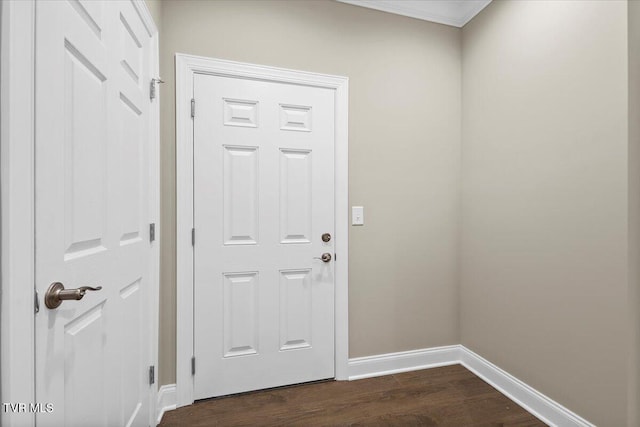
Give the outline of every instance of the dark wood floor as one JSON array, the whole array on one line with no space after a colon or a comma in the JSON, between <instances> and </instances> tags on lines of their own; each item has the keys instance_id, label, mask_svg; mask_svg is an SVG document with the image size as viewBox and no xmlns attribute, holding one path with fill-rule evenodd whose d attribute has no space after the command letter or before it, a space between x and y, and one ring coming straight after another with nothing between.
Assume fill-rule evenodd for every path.
<instances>
[{"instance_id":1,"label":"dark wood floor","mask_svg":"<svg viewBox=\"0 0 640 427\"><path fill-rule=\"evenodd\" d=\"M355 381L334 381L293 386L201 401L196 404L165 413L160 426L164 427L193 426L279 426L284 425L307 426L453 426L457 427L478 426L546 426L544 424L466 369L460 365L444 367Z\"/></svg>"}]
</instances>

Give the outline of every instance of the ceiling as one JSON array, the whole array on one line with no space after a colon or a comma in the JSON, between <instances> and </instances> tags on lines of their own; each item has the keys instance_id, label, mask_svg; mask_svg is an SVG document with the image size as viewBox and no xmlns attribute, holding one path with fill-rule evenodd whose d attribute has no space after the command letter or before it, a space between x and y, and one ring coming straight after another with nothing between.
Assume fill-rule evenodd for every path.
<instances>
[{"instance_id":1,"label":"ceiling","mask_svg":"<svg viewBox=\"0 0 640 427\"><path fill-rule=\"evenodd\" d=\"M447 25L458 27L462 27L468 22L491 2L491 0L337 0L337 1L354 5L406 16Z\"/></svg>"}]
</instances>

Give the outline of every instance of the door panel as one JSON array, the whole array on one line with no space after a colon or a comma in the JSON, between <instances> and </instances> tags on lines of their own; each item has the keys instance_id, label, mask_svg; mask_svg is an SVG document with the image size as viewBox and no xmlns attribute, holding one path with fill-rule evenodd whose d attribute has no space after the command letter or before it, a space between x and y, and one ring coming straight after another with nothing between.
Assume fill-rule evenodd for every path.
<instances>
[{"instance_id":1,"label":"door panel","mask_svg":"<svg viewBox=\"0 0 640 427\"><path fill-rule=\"evenodd\" d=\"M224 214L224 245L257 245L258 227L259 192L258 179L258 147L224 146L223 164L224 178L223 198Z\"/></svg>"},{"instance_id":2,"label":"door panel","mask_svg":"<svg viewBox=\"0 0 640 427\"><path fill-rule=\"evenodd\" d=\"M101 290L87 293L80 301L65 301L57 308L42 307L36 315L36 401L53 404L53 412L37 414L37 424L43 426L81 426L150 425L150 389L147 370L151 362L149 324L149 265L151 252L146 225L149 217L149 109L148 85L151 78L151 41L132 3L128 1L38 1L36 2L36 285L41 299L52 282L62 282L66 289L101 285Z\"/></svg>"},{"instance_id":3,"label":"door panel","mask_svg":"<svg viewBox=\"0 0 640 427\"><path fill-rule=\"evenodd\" d=\"M312 318L313 296L312 289L311 270L307 269L306 270L280 271L280 286L279 290L280 298L280 351L306 348L310 348L312 344L311 334L312 326Z\"/></svg>"},{"instance_id":4,"label":"door panel","mask_svg":"<svg viewBox=\"0 0 640 427\"><path fill-rule=\"evenodd\" d=\"M104 214L106 205L105 154L107 132L106 125L107 97L105 82L106 78L100 69L105 70L104 57L100 54L104 49L88 52L85 57L69 40L64 39L64 84L62 88L63 104L59 106L63 109L63 165L64 181L63 185L65 221L65 259L69 260L83 257L103 250L105 231Z\"/></svg>"},{"instance_id":5,"label":"door panel","mask_svg":"<svg viewBox=\"0 0 640 427\"><path fill-rule=\"evenodd\" d=\"M224 358L252 354L257 354L259 350L258 341L258 332L259 328L257 311L258 307L259 285L259 278L258 273L238 273L224 274L224 307Z\"/></svg>"},{"instance_id":6,"label":"door panel","mask_svg":"<svg viewBox=\"0 0 640 427\"><path fill-rule=\"evenodd\" d=\"M64 388L65 392L64 401L65 425L105 425L107 421L105 408L95 411L94 399L105 399L105 393L107 386L107 374L93 368L97 365L106 365L106 351L107 323L105 313L105 302L103 301L97 305L84 312L64 325L64 365L65 379ZM46 367L52 370L58 368L53 363ZM91 393L87 392L87 384L91 384ZM59 409L54 406L54 411ZM49 417L43 415L43 419Z\"/></svg>"},{"instance_id":7,"label":"door panel","mask_svg":"<svg viewBox=\"0 0 640 427\"><path fill-rule=\"evenodd\" d=\"M121 310L121 319L129 333L123 335L122 351L120 355L120 361L122 368L120 380L120 391L121 403L125 419L127 425L134 425L143 404L139 397L144 395L147 385L141 379L141 373L144 378L145 371L141 369L140 363L147 348L143 346L144 342L145 326L140 314L145 312L145 301L143 297L143 288L142 277L136 280L119 291ZM144 417L140 417L140 425L144 421Z\"/></svg>"},{"instance_id":8,"label":"door panel","mask_svg":"<svg viewBox=\"0 0 640 427\"><path fill-rule=\"evenodd\" d=\"M326 263L314 258L325 252L333 254L333 242L321 242L322 233L334 233L334 94L333 90L278 83L195 74L193 86L197 112L194 121L194 223L196 234L194 251L195 273L194 353L196 358L195 399L334 377L334 292L333 261Z\"/></svg>"},{"instance_id":9,"label":"door panel","mask_svg":"<svg viewBox=\"0 0 640 427\"><path fill-rule=\"evenodd\" d=\"M281 243L311 243L312 205L312 162L310 150L296 150L280 149L280 210L279 214L280 220Z\"/></svg>"}]
</instances>

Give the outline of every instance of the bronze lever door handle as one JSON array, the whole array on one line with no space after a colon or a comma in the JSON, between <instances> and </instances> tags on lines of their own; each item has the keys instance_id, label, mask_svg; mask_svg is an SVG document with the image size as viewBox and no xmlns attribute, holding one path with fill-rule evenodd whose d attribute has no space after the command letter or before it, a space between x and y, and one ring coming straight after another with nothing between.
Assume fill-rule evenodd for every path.
<instances>
[{"instance_id":1,"label":"bronze lever door handle","mask_svg":"<svg viewBox=\"0 0 640 427\"><path fill-rule=\"evenodd\" d=\"M326 263L330 262L332 258L331 254L329 253L324 253L320 256L322 257L314 257L314 259L319 259Z\"/></svg>"},{"instance_id":2,"label":"bronze lever door handle","mask_svg":"<svg viewBox=\"0 0 640 427\"><path fill-rule=\"evenodd\" d=\"M96 287L84 286L74 289L65 289L63 284L59 282L53 282L50 286L45 294L44 301L45 299L45 305L50 309L55 309L65 300L81 300L87 291L98 291L102 289L101 285Z\"/></svg>"}]
</instances>

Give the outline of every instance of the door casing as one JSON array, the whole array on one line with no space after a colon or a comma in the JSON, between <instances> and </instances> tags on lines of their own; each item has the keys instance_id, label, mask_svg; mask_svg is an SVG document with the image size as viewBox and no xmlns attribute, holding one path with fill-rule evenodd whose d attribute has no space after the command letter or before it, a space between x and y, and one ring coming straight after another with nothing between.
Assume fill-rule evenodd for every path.
<instances>
[{"instance_id":1,"label":"door casing","mask_svg":"<svg viewBox=\"0 0 640 427\"><path fill-rule=\"evenodd\" d=\"M178 407L194 403L194 383L191 368L194 344L193 299L193 286L194 280L192 235L193 221L193 123L191 119L191 100L193 96L193 77L196 73L238 78L295 84L335 90L335 251L337 256L335 267L335 379L348 380L348 158L348 78L237 62L177 53L175 58L176 74L176 93L177 231L176 252L177 256L176 397ZM197 100L195 108L197 113Z\"/></svg>"},{"instance_id":2,"label":"door casing","mask_svg":"<svg viewBox=\"0 0 640 427\"><path fill-rule=\"evenodd\" d=\"M35 324L34 320L35 222L35 96L35 0L25 0L18 2L0 2L1 31L0 36L0 129L0 240L1 283L0 288L0 401L7 403L36 403L35 388ZM159 228L159 92L150 107L150 135L152 139L150 146L150 220ZM152 359L157 367L159 290L159 239L156 231L156 241L152 250L150 274L151 297L149 301L151 321L148 328L152 343ZM131 0L152 38L153 53L152 66L156 76L159 71L158 31L144 0ZM0 425L35 425L35 414L27 411L15 413L0 411ZM38 295L40 310L44 310L43 295ZM155 419L155 408L151 407L151 414Z\"/></svg>"}]
</instances>

